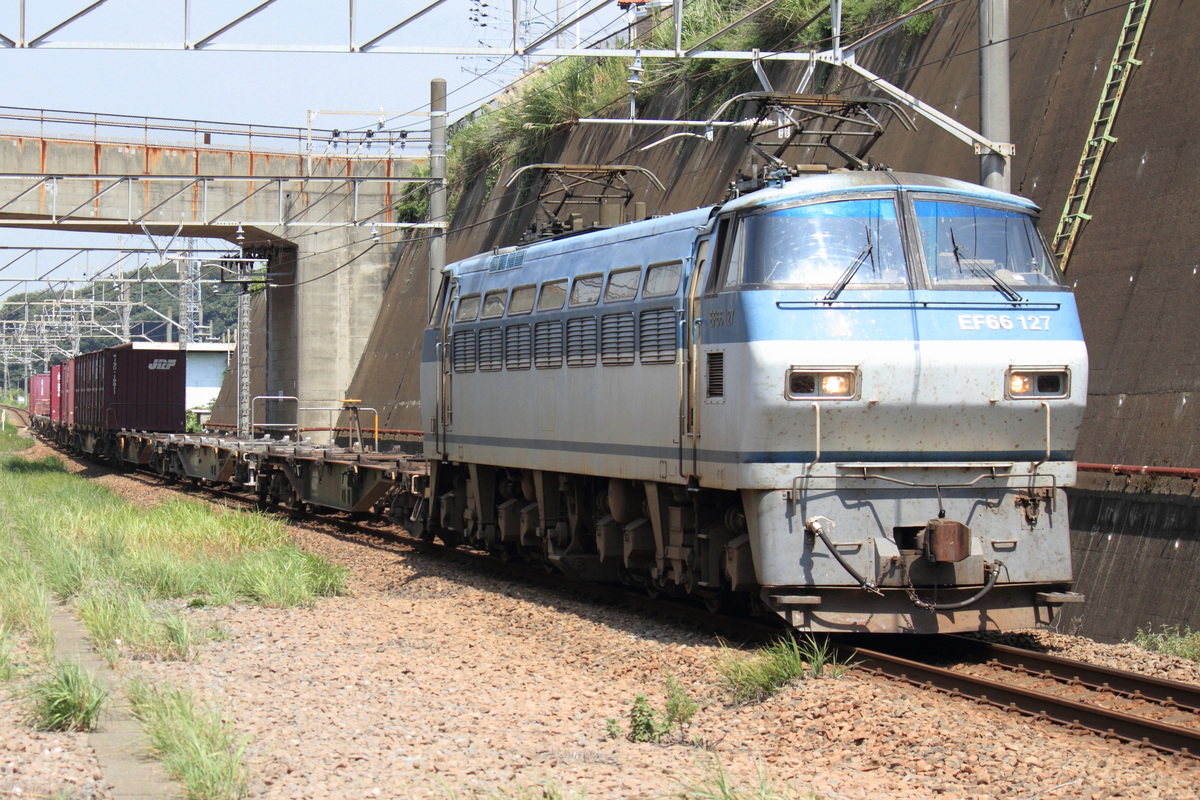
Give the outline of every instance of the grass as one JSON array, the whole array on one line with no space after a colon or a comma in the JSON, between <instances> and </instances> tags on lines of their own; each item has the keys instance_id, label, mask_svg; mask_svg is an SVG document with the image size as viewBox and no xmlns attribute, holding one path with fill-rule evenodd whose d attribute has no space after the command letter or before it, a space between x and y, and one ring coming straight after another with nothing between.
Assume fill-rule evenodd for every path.
<instances>
[{"instance_id":1,"label":"grass","mask_svg":"<svg viewBox=\"0 0 1200 800\"><path fill-rule=\"evenodd\" d=\"M1164 626L1158 631L1138 629L1132 643L1145 649L1194 661L1200 661L1200 631L1192 631L1190 627Z\"/></svg>"},{"instance_id":2,"label":"grass","mask_svg":"<svg viewBox=\"0 0 1200 800\"><path fill-rule=\"evenodd\" d=\"M135 715L143 724L152 752L160 759L168 773L182 784L185 795L190 800L236 800L247 796L248 781L243 760L246 739L238 737L231 722L225 719L218 709L196 702L188 689L153 686L142 678L136 677L127 681L126 688Z\"/></svg>"},{"instance_id":3,"label":"grass","mask_svg":"<svg viewBox=\"0 0 1200 800\"><path fill-rule=\"evenodd\" d=\"M34 563L44 585L60 599L80 599L97 620L109 620L114 608L129 612L134 630L149 631L156 627L138 623L146 615L136 604L179 599L196 606L245 600L273 608L312 604L317 598L341 593L347 571L299 550L290 540L282 522L271 517L220 510L192 500L171 500L147 510L129 505L103 487L66 474L57 458L34 463L10 456L0 466L0 520L18 535L20 561ZM178 627L178 623L163 617L157 627ZM101 638L131 640L129 631ZM159 645L147 640L146 649L153 652Z\"/></svg>"},{"instance_id":4,"label":"grass","mask_svg":"<svg viewBox=\"0 0 1200 800\"><path fill-rule=\"evenodd\" d=\"M805 678L819 678L827 673L833 677L841 677L851 664L838 661L827 639L820 639L810 636L800 639L789 635L749 656L730 650L718 669L726 689L730 692L733 702L738 704L761 701L791 682Z\"/></svg>"},{"instance_id":5,"label":"grass","mask_svg":"<svg viewBox=\"0 0 1200 800\"><path fill-rule=\"evenodd\" d=\"M14 634L10 627L6 624L0 623L0 682L6 682L12 679L17 673L16 656Z\"/></svg>"},{"instance_id":6,"label":"grass","mask_svg":"<svg viewBox=\"0 0 1200 800\"><path fill-rule=\"evenodd\" d=\"M96 684L94 677L79 665L71 662L55 661L48 673L31 681L19 695L26 705L24 722L39 731L69 731L86 732L95 730L107 693Z\"/></svg>"},{"instance_id":7,"label":"grass","mask_svg":"<svg viewBox=\"0 0 1200 800\"><path fill-rule=\"evenodd\" d=\"M104 487L68 473L57 457L34 461L0 454L0 528L9 533L0 539L0 631L6 634L0 650L0 677L21 678L28 687L17 690L29 706L27 721L39 729L90 730L104 698L78 666L49 661L54 641L49 608L54 596L71 602L109 664L125 659L189 659L206 637L221 636L220 631L198 630L182 608L242 601L273 607L301 606L343 591L346 570L296 548L281 521L268 516L236 513L188 500L171 500L148 510L129 505ZM247 779L242 762L243 743L217 710L194 702L188 691L150 687L135 679L126 688L155 752L194 800L231 800L246 796ZM27 679L18 674L11 636L24 636L38 647L49 664ZM0 432L0 447L10 440Z\"/></svg>"},{"instance_id":8,"label":"grass","mask_svg":"<svg viewBox=\"0 0 1200 800\"><path fill-rule=\"evenodd\" d=\"M18 635L26 636L33 649L47 657L52 650L55 639L51 622L51 593L14 538L10 536L2 536L0 540L0 585L3 589L0 593L0 629L5 631L5 642ZM0 503L0 519L4 514L4 506Z\"/></svg>"},{"instance_id":9,"label":"grass","mask_svg":"<svg viewBox=\"0 0 1200 800\"><path fill-rule=\"evenodd\" d=\"M110 666L115 664L122 655L133 658L163 660L184 660L190 657L197 643L190 624L185 617L148 603L137 591L129 587L109 584L90 587L75 599L75 609L91 634L97 647Z\"/></svg>"},{"instance_id":10,"label":"grass","mask_svg":"<svg viewBox=\"0 0 1200 800\"><path fill-rule=\"evenodd\" d=\"M9 423L2 429L0 429L0 453L6 453L19 452L29 448L32 444L30 439L19 435L17 429L13 423L9 414Z\"/></svg>"}]
</instances>

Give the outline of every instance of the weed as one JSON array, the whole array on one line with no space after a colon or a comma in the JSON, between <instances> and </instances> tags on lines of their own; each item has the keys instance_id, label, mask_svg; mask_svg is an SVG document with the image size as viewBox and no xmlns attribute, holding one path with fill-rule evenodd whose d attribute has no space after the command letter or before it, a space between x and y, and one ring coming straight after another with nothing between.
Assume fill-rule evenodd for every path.
<instances>
[{"instance_id":1,"label":"weed","mask_svg":"<svg viewBox=\"0 0 1200 800\"><path fill-rule=\"evenodd\" d=\"M797 792L790 787L779 785L761 769L757 785L745 790L734 785L719 761L714 760L713 764L706 775L696 784L686 787L679 795L680 800L819 800L818 796L810 792Z\"/></svg>"},{"instance_id":2,"label":"weed","mask_svg":"<svg viewBox=\"0 0 1200 800\"><path fill-rule=\"evenodd\" d=\"M76 663L55 660L49 674L35 679L20 694L26 705L24 721L36 730L47 731L72 731L87 732L95 729L107 693L97 685L93 676Z\"/></svg>"},{"instance_id":3,"label":"weed","mask_svg":"<svg viewBox=\"0 0 1200 800\"><path fill-rule=\"evenodd\" d=\"M618 719L609 717L605 719L605 729L606 737L610 739L615 739L620 738L625 734Z\"/></svg>"},{"instance_id":4,"label":"weed","mask_svg":"<svg viewBox=\"0 0 1200 800\"><path fill-rule=\"evenodd\" d=\"M789 635L747 657L730 649L718 669L735 703L746 703L764 700L788 683L806 676L816 678L823 676L827 669L832 677L841 677L852 664L848 662L838 662L827 639L818 640L810 635L801 640Z\"/></svg>"},{"instance_id":5,"label":"weed","mask_svg":"<svg viewBox=\"0 0 1200 800\"><path fill-rule=\"evenodd\" d=\"M1139 628L1132 643L1145 649L1194 661L1200 661L1200 631L1193 631L1188 627L1170 626L1164 625L1158 632Z\"/></svg>"},{"instance_id":6,"label":"weed","mask_svg":"<svg viewBox=\"0 0 1200 800\"><path fill-rule=\"evenodd\" d=\"M660 742L668 730L666 726L658 720L645 694L636 694L629 713L629 732L627 738L633 742Z\"/></svg>"},{"instance_id":7,"label":"weed","mask_svg":"<svg viewBox=\"0 0 1200 800\"><path fill-rule=\"evenodd\" d=\"M76 611L88 629L101 652L110 665L114 665L122 654L135 658L182 660L189 657L195 646L195 638L186 619L163 608L150 606L136 589L117 585L97 585L78 597L75 604Z\"/></svg>"},{"instance_id":8,"label":"weed","mask_svg":"<svg viewBox=\"0 0 1200 800\"><path fill-rule=\"evenodd\" d=\"M666 675L667 698L665 704L665 724L669 730L674 730L681 741L684 737L684 730L694 716L698 708L697 702L689 696L683 686L669 670Z\"/></svg>"},{"instance_id":9,"label":"weed","mask_svg":"<svg viewBox=\"0 0 1200 800\"><path fill-rule=\"evenodd\" d=\"M10 680L16 675L17 669L15 661L15 644L12 632L7 625L0 623L0 682L6 682Z\"/></svg>"},{"instance_id":10,"label":"weed","mask_svg":"<svg viewBox=\"0 0 1200 800\"><path fill-rule=\"evenodd\" d=\"M651 706L645 694L636 694L629 712L629 730L626 738L633 742L661 743L674 733L674 741L686 742L685 730L698 708L698 703L688 696L681 683L668 671L666 675L667 696L661 717ZM606 734L611 738L617 738L623 733L618 720L610 718L606 720Z\"/></svg>"},{"instance_id":11,"label":"weed","mask_svg":"<svg viewBox=\"0 0 1200 800\"><path fill-rule=\"evenodd\" d=\"M134 714L142 723L151 748L171 775L182 783L187 797L208 800L233 800L246 797L248 780L242 760L246 741L237 736L232 723L224 720L219 710L196 703L188 689L153 686L140 677L134 677L125 685Z\"/></svg>"}]
</instances>

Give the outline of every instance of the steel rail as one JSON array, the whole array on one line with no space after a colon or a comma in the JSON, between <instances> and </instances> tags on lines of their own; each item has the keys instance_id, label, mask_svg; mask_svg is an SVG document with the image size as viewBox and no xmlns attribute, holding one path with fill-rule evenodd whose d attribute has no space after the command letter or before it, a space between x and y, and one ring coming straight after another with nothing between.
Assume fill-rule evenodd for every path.
<instances>
[{"instance_id":1,"label":"steel rail","mask_svg":"<svg viewBox=\"0 0 1200 800\"><path fill-rule=\"evenodd\" d=\"M852 649L856 665L871 673L906 681L918 687L936 689L957 697L966 697L1009 711L1013 711L1076 728L1091 730L1104 736L1200 759L1200 731L1160 722L1011 685L879 651L856 647Z\"/></svg>"},{"instance_id":2,"label":"steel rail","mask_svg":"<svg viewBox=\"0 0 1200 800\"><path fill-rule=\"evenodd\" d=\"M19 427L28 427L30 421L31 413L28 409L13 405L5 404L0 404L0 408L10 413L17 419L13 420Z\"/></svg>"},{"instance_id":3,"label":"steel rail","mask_svg":"<svg viewBox=\"0 0 1200 800\"><path fill-rule=\"evenodd\" d=\"M1009 668L1026 670L1040 675L1083 686L1098 691L1110 692L1137 699L1144 699L1200 714L1200 687L1160 678L1090 664L1044 653L1003 645L952 637L965 643L991 662Z\"/></svg>"}]
</instances>

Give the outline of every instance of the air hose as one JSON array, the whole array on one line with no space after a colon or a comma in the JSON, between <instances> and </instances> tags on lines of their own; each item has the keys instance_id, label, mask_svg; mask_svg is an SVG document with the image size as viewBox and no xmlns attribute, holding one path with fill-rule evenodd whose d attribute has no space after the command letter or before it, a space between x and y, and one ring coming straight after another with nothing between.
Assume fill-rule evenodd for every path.
<instances>
[{"instance_id":1,"label":"air hose","mask_svg":"<svg viewBox=\"0 0 1200 800\"><path fill-rule=\"evenodd\" d=\"M822 521L833 525L832 521L825 517L818 516L808 519L805 523L805 528L820 538L829 551L846 572L856 581L863 590L882 596L882 593L875 582L867 580L856 571L843 557L837 550L826 535Z\"/></svg>"},{"instance_id":2,"label":"air hose","mask_svg":"<svg viewBox=\"0 0 1200 800\"><path fill-rule=\"evenodd\" d=\"M984 586L973 596L965 600L953 603L933 603L920 599L916 594L915 589L910 586L908 594L913 604L921 608L936 611L942 611L955 610L967 607L977 602L989 593L996 583L1001 570L1004 566L1003 562L997 559L987 564L988 574Z\"/></svg>"},{"instance_id":3,"label":"air hose","mask_svg":"<svg viewBox=\"0 0 1200 800\"><path fill-rule=\"evenodd\" d=\"M984 586L975 595L962 601L951 603L934 603L923 600L918 596L912 586L908 586L908 596L913 604L924 609L936 611L948 611L969 607L983 598L993 589L1004 566L1003 562L997 559L987 564L988 572ZM805 528L819 538L840 565L863 590L883 596L877 584L864 578L837 550L826 534L823 523L833 524L831 520L825 517L818 516L808 519L805 523Z\"/></svg>"}]
</instances>

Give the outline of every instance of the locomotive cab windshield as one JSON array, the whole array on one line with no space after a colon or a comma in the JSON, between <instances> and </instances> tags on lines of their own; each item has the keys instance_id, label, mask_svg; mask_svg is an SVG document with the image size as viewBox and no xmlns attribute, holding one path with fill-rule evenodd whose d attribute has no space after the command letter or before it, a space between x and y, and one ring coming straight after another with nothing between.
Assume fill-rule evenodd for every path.
<instances>
[{"instance_id":1,"label":"locomotive cab windshield","mask_svg":"<svg viewBox=\"0 0 1200 800\"><path fill-rule=\"evenodd\" d=\"M1062 278L1036 228L1034 218L1023 209L984 205L953 198L925 195L909 199L903 195L826 199L795 206L767 208L742 215L737 221L718 288L830 288L829 300L845 289L922 288L998 291L1011 301L1021 301L1020 290L1062 289ZM905 230L917 231L917 243L906 249ZM906 215L914 224L905 225Z\"/></svg>"}]
</instances>

